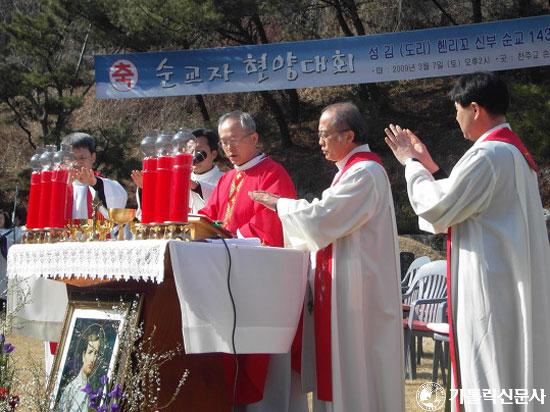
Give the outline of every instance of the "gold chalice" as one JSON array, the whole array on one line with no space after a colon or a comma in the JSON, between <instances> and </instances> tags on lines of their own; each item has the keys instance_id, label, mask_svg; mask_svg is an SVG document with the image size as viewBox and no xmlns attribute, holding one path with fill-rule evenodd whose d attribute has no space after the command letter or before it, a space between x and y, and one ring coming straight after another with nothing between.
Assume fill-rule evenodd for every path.
<instances>
[{"instance_id":1,"label":"gold chalice","mask_svg":"<svg viewBox=\"0 0 550 412\"><path fill-rule=\"evenodd\" d=\"M109 217L111 220L119 225L118 235L117 240L124 240L124 233L123 229L124 225L130 223L134 219L136 211L135 209L123 208L109 208Z\"/></svg>"}]
</instances>

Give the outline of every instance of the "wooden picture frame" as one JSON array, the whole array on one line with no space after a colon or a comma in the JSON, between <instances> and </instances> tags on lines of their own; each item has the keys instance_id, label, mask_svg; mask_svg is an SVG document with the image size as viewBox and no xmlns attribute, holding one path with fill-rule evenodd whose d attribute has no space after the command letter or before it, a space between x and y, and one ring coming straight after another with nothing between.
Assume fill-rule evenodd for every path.
<instances>
[{"instance_id":1,"label":"wooden picture frame","mask_svg":"<svg viewBox=\"0 0 550 412\"><path fill-rule=\"evenodd\" d=\"M88 383L92 391L97 391L101 386L100 379L106 375L111 382L115 381L123 385L124 372L129 358L131 345L121 345L121 335L128 326L137 326L142 303L142 296L134 294L116 299L112 296L98 297L94 300L90 300L83 296L81 300L73 299L69 301L61 336L51 374L48 383L48 392L50 396L50 409L54 411L73 412L88 411L88 395L82 390Z\"/></svg>"}]
</instances>

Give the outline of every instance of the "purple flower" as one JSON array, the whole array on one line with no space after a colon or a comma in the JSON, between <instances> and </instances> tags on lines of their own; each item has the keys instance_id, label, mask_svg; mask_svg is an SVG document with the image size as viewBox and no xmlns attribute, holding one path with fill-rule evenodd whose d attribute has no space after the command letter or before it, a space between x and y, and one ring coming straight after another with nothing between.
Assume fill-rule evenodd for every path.
<instances>
[{"instance_id":1,"label":"purple flower","mask_svg":"<svg viewBox=\"0 0 550 412\"><path fill-rule=\"evenodd\" d=\"M122 395L122 389L121 385L117 383L112 391L108 393L109 398L120 398Z\"/></svg>"},{"instance_id":2,"label":"purple flower","mask_svg":"<svg viewBox=\"0 0 550 412\"><path fill-rule=\"evenodd\" d=\"M98 412L107 412L107 407L106 405L102 405L100 406L95 410Z\"/></svg>"},{"instance_id":3,"label":"purple flower","mask_svg":"<svg viewBox=\"0 0 550 412\"><path fill-rule=\"evenodd\" d=\"M110 408L111 412L116 412L120 410L120 408L119 404L118 404L114 402L110 405Z\"/></svg>"},{"instance_id":4,"label":"purple flower","mask_svg":"<svg viewBox=\"0 0 550 412\"><path fill-rule=\"evenodd\" d=\"M95 392L91 391L89 394L89 396L90 402L94 401L99 398L101 397L100 391Z\"/></svg>"},{"instance_id":5,"label":"purple flower","mask_svg":"<svg viewBox=\"0 0 550 412\"><path fill-rule=\"evenodd\" d=\"M103 375L100 377L100 381L101 385L106 385L108 382L108 377L107 375Z\"/></svg>"},{"instance_id":6,"label":"purple flower","mask_svg":"<svg viewBox=\"0 0 550 412\"><path fill-rule=\"evenodd\" d=\"M90 399L88 405L88 406L90 409L94 409L95 410L98 406L98 404L99 402L95 400Z\"/></svg>"},{"instance_id":7,"label":"purple flower","mask_svg":"<svg viewBox=\"0 0 550 412\"><path fill-rule=\"evenodd\" d=\"M15 347L10 343L7 343L3 345L3 349L4 353L10 353L14 351Z\"/></svg>"},{"instance_id":8,"label":"purple flower","mask_svg":"<svg viewBox=\"0 0 550 412\"><path fill-rule=\"evenodd\" d=\"M92 388L90 384L88 382L84 387L80 389L80 390L88 395L90 395L92 392Z\"/></svg>"}]
</instances>

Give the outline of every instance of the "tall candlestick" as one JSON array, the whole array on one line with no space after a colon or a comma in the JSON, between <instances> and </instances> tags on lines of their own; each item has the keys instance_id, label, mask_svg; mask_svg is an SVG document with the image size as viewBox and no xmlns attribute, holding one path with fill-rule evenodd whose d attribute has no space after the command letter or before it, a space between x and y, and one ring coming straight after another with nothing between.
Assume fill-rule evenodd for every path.
<instances>
[{"instance_id":1,"label":"tall candlestick","mask_svg":"<svg viewBox=\"0 0 550 412\"><path fill-rule=\"evenodd\" d=\"M66 225L68 217L66 208L67 196L67 191L68 171L60 168L61 169L54 170L52 174L50 211L50 225L54 228L62 228Z\"/></svg>"},{"instance_id":2,"label":"tall candlestick","mask_svg":"<svg viewBox=\"0 0 550 412\"><path fill-rule=\"evenodd\" d=\"M46 150L42 147L38 147L35 153L30 159L30 163L32 170L29 193L27 220L27 228L34 229L39 227L40 192L41 184L41 173L42 165L40 161L40 155Z\"/></svg>"},{"instance_id":3,"label":"tall candlestick","mask_svg":"<svg viewBox=\"0 0 550 412\"><path fill-rule=\"evenodd\" d=\"M38 219L38 228L47 228L51 227L50 216L50 212L51 192L53 171L52 166L53 157L56 147L52 145L47 145L44 153L40 157L40 162L42 166L40 189L40 197Z\"/></svg>"},{"instance_id":4,"label":"tall candlestick","mask_svg":"<svg viewBox=\"0 0 550 412\"><path fill-rule=\"evenodd\" d=\"M27 221L26 225L28 229L34 229L39 227L39 216L41 192L41 171L33 171L31 175L28 206Z\"/></svg>"},{"instance_id":5,"label":"tall candlestick","mask_svg":"<svg viewBox=\"0 0 550 412\"><path fill-rule=\"evenodd\" d=\"M192 155L187 153L180 153L175 156L172 171L170 194L169 220L175 222L187 222L189 206L189 190L191 169Z\"/></svg>"},{"instance_id":6,"label":"tall candlestick","mask_svg":"<svg viewBox=\"0 0 550 412\"><path fill-rule=\"evenodd\" d=\"M156 197L155 216L154 221L157 223L162 223L168 220L169 214L171 181L172 175L172 166L173 158L170 156L160 156L157 161L156 189L155 196Z\"/></svg>"},{"instance_id":7,"label":"tall candlestick","mask_svg":"<svg viewBox=\"0 0 550 412\"><path fill-rule=\"evenodd\" d=\"M156 190L157 160L155 157L149 157L142 160L143 169L142 194L141 205L141 223L150 223L155 220L156 212L155 210L156 204L155 200Z\"/></svg>"},{"instance_id":8,"label":"tall candlestick","mask_svg":"<svg viewBox=\"0 0 550 412\"><path fill-rule=\"evenodd\" d=\"M73 212L67 210L67 204L68 180L69 168L74 158L74 157L68 145L62 145L60 150L56 152L53 158L54 169L52 177L50 212L50 225L54 228L63 228L68 222L71 213Z\"/></svg>"}]
</instances>

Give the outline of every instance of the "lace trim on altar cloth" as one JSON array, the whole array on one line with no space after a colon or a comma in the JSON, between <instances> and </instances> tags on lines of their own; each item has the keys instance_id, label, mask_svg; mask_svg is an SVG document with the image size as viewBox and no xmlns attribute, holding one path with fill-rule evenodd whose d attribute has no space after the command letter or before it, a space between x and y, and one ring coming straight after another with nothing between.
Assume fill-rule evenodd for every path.
<instances>
[{"instance_id":1,"label":"lace trim on altar cloth","mask_svg":"<svg viewBox=\"0 0 550 412\"><path fill-rule=\"evenodd\" d=\"M29 244L12 246L9 250L7 272L8 278L48 277L75 278L95 278L121 280L133 279L161 283L164 278L164 259L168 240L140 240L138 241L74 242L47 244Z\"/></svg>"}]
</instances>

